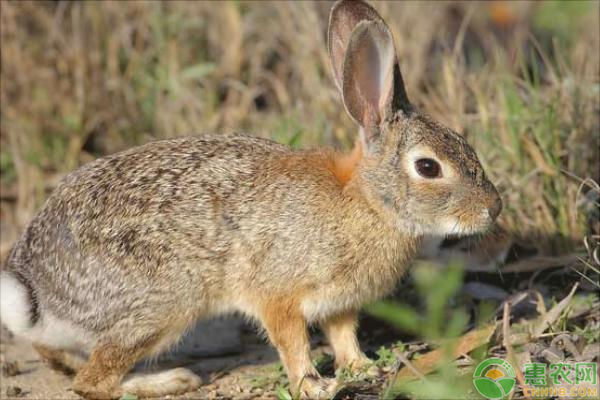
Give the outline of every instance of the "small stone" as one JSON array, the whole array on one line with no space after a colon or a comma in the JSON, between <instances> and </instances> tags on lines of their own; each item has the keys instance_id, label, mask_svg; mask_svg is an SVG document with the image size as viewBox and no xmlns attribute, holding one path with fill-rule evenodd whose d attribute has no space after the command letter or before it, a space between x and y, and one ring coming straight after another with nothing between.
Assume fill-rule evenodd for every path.
<instances>
[{"instance_id":1,"label":"small stone","mask_svg":"<svg viewBox=\"0 0 600 400\"><path fill-rule=\"evenodd\" d=\"M597 345L598 344L592 344L585 346L585 347L581 353L581 359L577 361L590 362L600 356L600 350Z\"/></svg>"},{"instance_id":2,"label":"small stone","mask_svg":"<svg viewBox=\"0 0 600 400\"><path fill-rule=\"evenodd\" d=\"M1 368L2 374L2 376L10 377L15 376L20 374L20 370L19 370L17 362L4 362Z\"/></svg>"},{"instance_id":3,"label":"small stone","mask_svg":"<svg viewBox=\"0 0 600 400\"><path fill-rule=\"evenodd\" d=\"M6 390L6 395L9 397L17 397L21 395L22 394L22 390L20 387L16 386L9 386Z\"/></svg>"},{"instance_id":4,"label":"small stone","mask_svg":"<svg viewBox=\"0 0 600 400\"><path fill-rule=\"evenodd\" d=\"M534 358L539 356L542 351L545 350L546 347L538 343L533 342L529 342L524 345L524 349L530 353Z\"/></svg>"},{"instance_id":5,"label":"small stone","mask_svg":"<svg viewBox=\"0 0 600 400\"><path fill-rule=\"evenodd\" d=\"M554 347L550 347L545 349L541 352L541 356L545 358L549 363L557 363L562 362L565 358L564 353L560 350Z\"/></svg>"},{"instance_id":6,"label":"small stone","mask_svg":"<svg viewBox=\"0 0 600 400\"><path fill-rule=\"evenodd\" d=\"M216 390L212 390L208 393L207 398L210 400L216 400L218 397L217 391Z\"/></svg>"},{"instance_id":7,"label":"small stone","mask_svg":"<svg viewBox=\"0 0 600 400\"><path fill-rule=\"evenodd\" d=\"M505 290L496 286L484 283L472 281L465 284L462 291L473 298L479 300L493 300L502 301L506 299L509 295Z\"/></svg>"}]
</instances>

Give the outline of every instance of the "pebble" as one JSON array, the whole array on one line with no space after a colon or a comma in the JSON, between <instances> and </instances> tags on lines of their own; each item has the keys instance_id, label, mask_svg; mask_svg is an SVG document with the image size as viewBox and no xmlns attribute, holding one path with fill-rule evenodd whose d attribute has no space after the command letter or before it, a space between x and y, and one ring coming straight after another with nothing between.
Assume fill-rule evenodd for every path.
<instances>
[{"instance_id":1,"label":"pebble","mask_svg":"<svg viewBox=\"0 0 600 400\"><path fill-rule=\"evenodd\" d=\"M2 376L10 377L15 376L20 374L20 370L19 370L17 362L4 362L1 368L2 374Z\"/></svg>"},{"instance_id":2,"label":"pebble","mask_svg":"<svg viewBox=\"0 0 600 400\"><path fill-rule=\"evenodd\" d=\"M565 356L563 352L556 348L550 347L543 350L542 349L541 356L544 357L548 362L553 363L557 363L562 362L565 358Z\"/></svg>"},{"instance_id":3,"label":"pebble","mask_svg":"<svg viewBox=\"0 0 600 400\"><path fill-rule=\"evenodd\" d=\"M9 386L6 390L6 395L9 397L17 397L21 395L22 394L22 390L20 387L16 386Z\"/></svg>"}]
</instances>

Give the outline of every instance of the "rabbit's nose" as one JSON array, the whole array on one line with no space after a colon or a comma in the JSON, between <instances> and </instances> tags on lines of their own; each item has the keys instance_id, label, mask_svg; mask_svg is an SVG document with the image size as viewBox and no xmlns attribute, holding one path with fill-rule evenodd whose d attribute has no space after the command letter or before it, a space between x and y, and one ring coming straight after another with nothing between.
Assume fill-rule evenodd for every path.
<instances>
[{"instance_id":1,"label":"rabbit's nose","mask_svg":"<svg viewBox=\"0 0 600 400\"><path fill-rule=\"evenodd\" d=\"M493 222L497 218L501 211L503 206L502 201L499 195L496 195L495 199L492 205L488 208L488 213Z\"/></svg>"}]
</instances>

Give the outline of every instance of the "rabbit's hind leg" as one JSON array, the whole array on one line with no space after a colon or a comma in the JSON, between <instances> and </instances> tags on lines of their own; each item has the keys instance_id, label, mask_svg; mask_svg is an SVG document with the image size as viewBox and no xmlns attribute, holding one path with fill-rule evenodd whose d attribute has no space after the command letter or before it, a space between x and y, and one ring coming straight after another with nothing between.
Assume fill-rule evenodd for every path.
<instances>
[{"instance_id":1,"label":"rabbit's hind leg","mask_svg":"<svg viewBox=\"0 0 600 400\"><path fill-rule=\"evenodd\" d=\"M73 385L73 390L84 398L91 399L108 399L119 398L124 394L121 389L120 384L122 379L128 371L132 368L136 361L151 349L154 340L149 340L140 343L133 347L128 348L116 343L109 343L98 346L93 349L87 362L74 378Z\"/></svg>"},{"instance_id":2,"label":"rabbit's hind leg","mask_svg":"<svg viewBox=\"0 0 600 400\"><path fill-rule=\"evenodd\" d=\"M59 371L67 375L74 375L78 370L82 368L84 361L76 356L65 351L39 344L34 344L34 348L39 354L43 360L47 362L52 369Z\"/></svg>"},{"instance_id":3,"label":"rabbit's hind leg","mask_svg":"<svg viewBox=\"0 0 600 400\"><path fill-rule=\"evenodd\" d=\"M73 384L73 391L88 399L116 399L127 393L142 397L156 397L187 392L197 389L200 384L200 378L188 370L181 368L154 374L138 374L126 375L138 360L146 356L156 353L158 347L162 347L163 339L160 335L155 335L128 346L118 341L104 341L104 345L99 345L93 349L88 361L75 377Z\"/></svg>"}]
</instances>

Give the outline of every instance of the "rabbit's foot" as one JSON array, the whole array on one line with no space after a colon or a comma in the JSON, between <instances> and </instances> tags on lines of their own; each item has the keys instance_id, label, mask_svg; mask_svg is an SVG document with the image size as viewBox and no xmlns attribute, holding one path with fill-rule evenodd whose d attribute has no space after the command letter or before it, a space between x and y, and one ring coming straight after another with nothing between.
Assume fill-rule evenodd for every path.
<instances>
[{"instance_id":1,"label":"rabbit's foot","mask_svg":"<svg viewBox=\"0 0 600 400\"><path fill-rule=\"evenodd\" d=\"M137 347L127 348L118 345L108 344L100 346L93 350L88 361L78 373L73 382L73 391L87 399L117 399L126 394L131 394L140 397L160 397L175 394L179 394L197 389L200 385L201 381L199 377L184 367L157 373L130 374L121 379L140 357L150 346L146 343L141 343Z\"/></svg>"},{"instance_id":2,"label":"rabbit's foot","mask_svg":"<svg viewBox=\"0 0 600 400\"><path fill-rule=\"evenodd\" d=\"M339 368L336 374L339 374L343 379L350 380L360 380L377 379L383 377L385 374L382 368L378 366L370 359L365 356L349 362L344 366Z\"/></svg>"},{"instance_id":3,"label":"rabbit's foot","mask_svg":"<svg viewBox=\"0 0 600 400\"><path fill-rule=\"evenodd\" d=\"M332 399L335 395L341 388L340 382L336 379L332 378L324 378L317 376L306 376L301 383L300 390L300 397L303 399L319 400L324 399Z\"/></svg>"},{"instance_id":4,"label":"rabbit's foot","mask_svg":"<svg viewBox=\"0 0 600 400\"><path fill-rule=\"evenodd\" d=\"M372 363L369 364L364 366L357 371L358 377L361 379L380 379L385 376L385 372L382 368Z\"/></svg>"},{"instance_id":5,"label":"rabbit's foot","mask_svg":"<svg viewBox=\"0 0 600 400\"><path fill-rule=\"evenodd\" d=\"M186 368L177 368L172 370L151 374L132 374L125 378L120 388L124 394L133 394L139 397L158 397L168 395L175 395L197 390L201 384L201 378Z\"/></svg>"},{"instance_id":6,"label":"rabbit's foot","mask_svg":"<svg viewBox=\"0 0 600 400\"><path fill-rule=\"evenodd\" d=\"M123 393L119 389L118 384L119 376L112 375L103 379L99 379L93 383L88 381L80 374L78 374L73 381L72 390L85 399L103 400L108 399L117 399L121 397Z\"/></svg>"},{"instance_id":7,"label":"rabbit's foot","mask_svg":"<svg viewBox=\"0 0 600 400\"><path fill-rule=\"evenodd\" d=\"M374 378L378 378L384 376L384 371L377 365L376 365L374 361L365 356L355 361L350 364L350 369L354 372L360 374L366 375L366 377Z\"/></svg>"}]
</instances>

